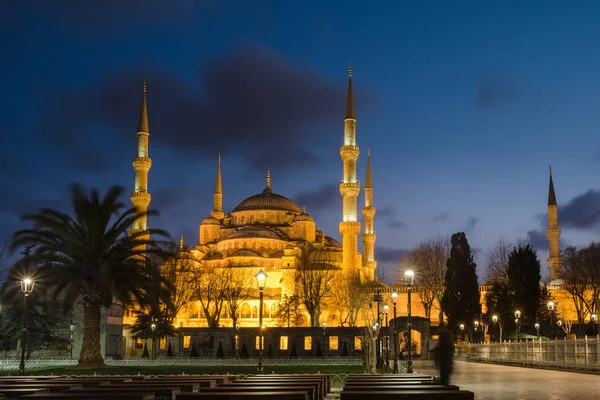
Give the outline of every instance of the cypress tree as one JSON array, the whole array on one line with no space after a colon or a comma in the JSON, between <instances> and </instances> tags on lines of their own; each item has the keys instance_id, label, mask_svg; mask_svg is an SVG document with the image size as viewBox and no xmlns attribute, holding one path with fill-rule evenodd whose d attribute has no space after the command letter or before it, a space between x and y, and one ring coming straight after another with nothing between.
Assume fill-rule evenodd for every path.
<instances>
[{"instance_id":1,"label":"cypress tree","mask_svg":"<svg viewBox=\"0 0 600 400\"><path fill-rule=\"evenodd\" d=\"M456 331L460 323L471 324L474 319L478 319L481 313L481 308L479 290L476 271L476 266L471 253L471 249L464 232L459 232L452 235L450 256L447 262L447 269L444 282L445 290L442 299L442 306L448 318L448 325L451 330Z\"/></svg>"},{"instance_id":2,"label":"cypress tree","mask_svg":"<svg viewBox=\"0 0 600 400\"><path fill-rule=\"evenodd\" d=\"M510 290L514 293L515 303L515 307L520 309L523 320L531 323L535 322L541 299L541 289L540 285L541 275L541 267L536 252L531 245L520 245L515 247L509 256L507 271L508 279Z\"/></svg>"}]
</instances>

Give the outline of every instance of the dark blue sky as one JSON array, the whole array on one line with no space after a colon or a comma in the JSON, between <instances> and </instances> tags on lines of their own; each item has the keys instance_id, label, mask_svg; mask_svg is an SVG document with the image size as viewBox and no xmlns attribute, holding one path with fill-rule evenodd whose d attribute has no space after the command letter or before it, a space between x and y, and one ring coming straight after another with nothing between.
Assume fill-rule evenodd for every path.
<instances>
[{"instance_id":1,"label":"dark blue sky","mask_svg":"<svg viewBox=\"0 0 600 400\"><path fill-rule=\"evenodd\" d=\"M397 262L401 253L425 239L465 230L481 267L485 267L485 252L502 236L510 240L524 239L535 245L545 268L547 244L544 235L549 163L553 166L564 244L584 245L597 237L600 225L600 46L600 3L593 1L388 1L367 7L360 1L240 1L192 0L10 1L0 3L0 132L2 139L0 166L0 240L19 228L18 215L44 206L67 207L67 185L74 181L103 189L116 182L132 190L136 132L143 77L148 80L152 204L162 215L150 223L167 228L176 239L183 233L191 246L197 241L198 224L210 212L217 153L223 154L224 204L229 211L241 200L264 189L266 169L272 169L274 190L304 205L328 234L339 238L341 161L340 156L348 63L353 63L361 176L364 172L367 148L371 148L378 238L376 256L388 268Z\"/></svg>"}]
</instances>

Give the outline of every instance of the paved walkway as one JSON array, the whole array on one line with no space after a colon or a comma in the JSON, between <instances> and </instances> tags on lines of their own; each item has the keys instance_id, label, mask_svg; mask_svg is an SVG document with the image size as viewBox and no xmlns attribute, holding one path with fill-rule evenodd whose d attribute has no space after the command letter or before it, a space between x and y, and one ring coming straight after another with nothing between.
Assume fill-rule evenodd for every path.
<instances>
[{"instance_id":1,"label":"paved walkway","mask_svg":"<svg viewBox=\"0 0 600 400\"><path fill-rule=\"evenodd\" d=\"M471 362L457 361L450 383L475 393L475 399L496 400L577 400L600 399L600 375L567 372L485 364ZM434 366L432 361L419 360L414 363L415 371L421 373L429 375L439 375Z\"/></svg>"}]
</instances>

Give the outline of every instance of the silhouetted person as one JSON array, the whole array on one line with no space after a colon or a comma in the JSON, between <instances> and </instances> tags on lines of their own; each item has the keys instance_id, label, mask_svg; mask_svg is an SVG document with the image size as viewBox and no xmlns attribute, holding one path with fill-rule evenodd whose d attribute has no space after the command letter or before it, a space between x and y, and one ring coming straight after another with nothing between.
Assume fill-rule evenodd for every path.
<instances>
[{"instance_id":1,"label":"silhouetted person","mask_svg":"<svg viewBox=\"0 0 600 400\"><path fill-rule=\"evenodd\" d=\"M440 371L440 380L442 385L448 385L450 380L450 376L452 372L454 349L454 342L452 333L443 327L439 332L439 336L438 345L436 351L437 361Z\"/></svg>"}]
</instances>

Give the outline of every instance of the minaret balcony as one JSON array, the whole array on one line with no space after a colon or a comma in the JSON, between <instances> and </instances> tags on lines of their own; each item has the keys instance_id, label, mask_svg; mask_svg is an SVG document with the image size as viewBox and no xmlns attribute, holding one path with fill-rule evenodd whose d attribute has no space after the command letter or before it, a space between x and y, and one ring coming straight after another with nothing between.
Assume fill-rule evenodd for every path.
<instances>
[{"instance_id":1,"label":"minaret balcony","mask_svg":"<svg viewBox=\"0 0 600 400\"><path fill-rule=\"evenodd\" d=\"M134 170L139 170L146 171L150 170L152 163L151 159L146 157L134 157L132 161L132 163Z\"/></svg>"},{"instance_id":2,"label":"minaret balcony","mask_svg":"<svg viewBox=\"0 0 600 400\"><path fill-rule=\"evenodd\" d=\"M347 182L349 183L341 183L340 186L340 192L342 197L357 197L360 192L360 184L358 183L351 183Z\"/></svg>"},{"instance_id":3,"label":"minaret balcony","mask_svg":"<svg viewBox=\"0 0 600 400\"><path fill-rule=\"evenodd\" d=\"M362 212L364 218L374 218L374 217L376 213L376 208L372 206L365 206L367 207L363 207Z\"/></svg>"},{"instance_id":4,"label":"minaret balcony","mask_svg":"<svg viewBox=\"0 0 600 400\"><path fill-rule=\"evenodd\" d=\"M358 158L360 153L359 148L358 146L352 145L345 145L340 147L340 154L343 160L352 160L356 161Z\"/></svg>"},{"instance_id":5,"label":"minaret balcony","mask_svg":"<svg viewBox=\"0 0 600 400\"><path fill-rule=\"evenodd\" d=\"M134 206L135 207L146 207L150 204L151 200L151 196L149 193L145 192L132 192L130 198L131 202Z\"/></svg>"}]
</instances>

